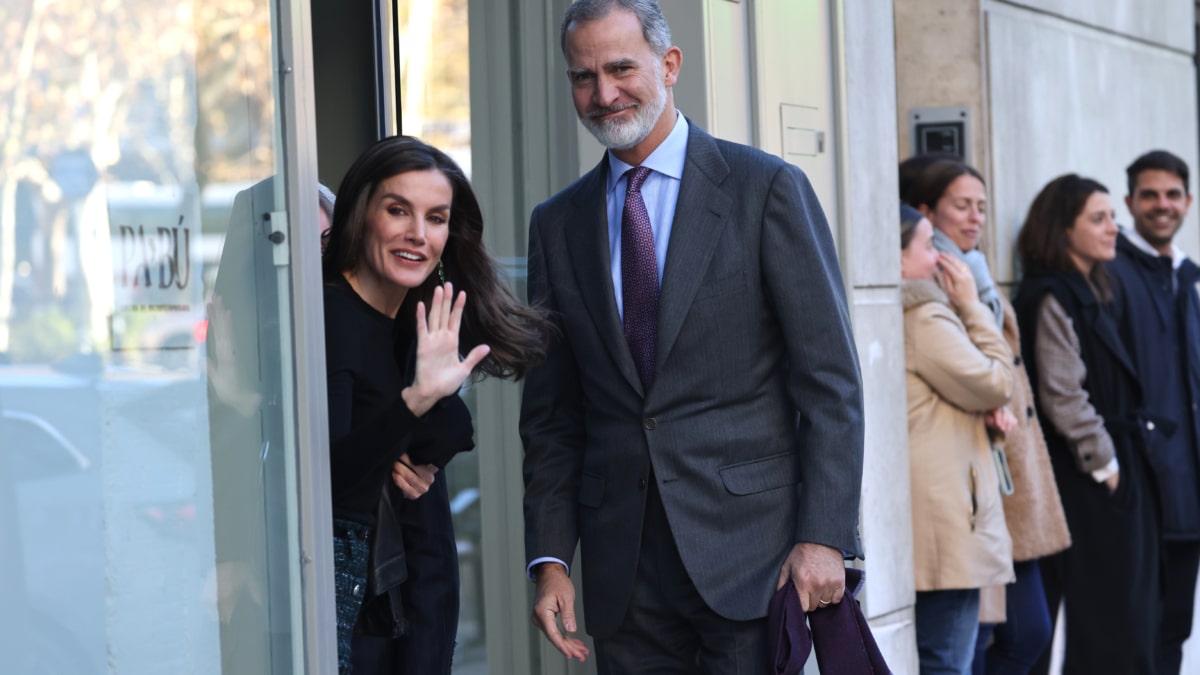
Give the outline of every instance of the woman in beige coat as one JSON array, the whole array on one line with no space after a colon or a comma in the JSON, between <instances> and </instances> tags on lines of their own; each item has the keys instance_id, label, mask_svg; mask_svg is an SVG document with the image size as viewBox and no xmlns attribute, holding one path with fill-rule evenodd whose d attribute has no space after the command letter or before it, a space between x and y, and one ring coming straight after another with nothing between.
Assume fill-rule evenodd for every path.
<instances>
[{"instance_id":1,"label":"woman in beige coat","mask_svg":"<svg viewBox=\"0 0 1200 675\"><path fill-rule=\"evenodd\" d=\"M1013 389L1012 353L987 307L980 300L969 268L953 256L937 253L932 244L932 225L916 211L901 206L902 264L911 487L913 511L917 641L922 673L970 673L978 630L979 588L1013 581L1011 541L1005 524L998 479L991 455L985 416L1008 403ZM940 265L942 287L933 279Z\"/></svg>"},{"instance_id":2,"label":"woman in beige coat","mask_svg":"<svg viewBox=\"0 0 1200 675\"><path fill-rule=\"evenodd\" d=\"M1002 444L1011 472L1013 491L1002 499L1013 548L1016 583L1001 587L984 588L981 597L981 625L974 673L978 675L1025 675L1051 643L1052 631L1050 612L1046 604L1038 562L1041 558L1063 551L1071 544L1066 521L1039 420L1035 412L1029 376L1023 363L1017 320L1011 304L994 284L985 256L976 247L986 223L986 188L979 172L954 158L918 156L901 163L901 197L928 217L935 230L934 247L955 256L970 266L982 302L991 310L1013 353L1014 387L1012 400L1000 416L1009 419Z\"/></svg>"}]
</instances>

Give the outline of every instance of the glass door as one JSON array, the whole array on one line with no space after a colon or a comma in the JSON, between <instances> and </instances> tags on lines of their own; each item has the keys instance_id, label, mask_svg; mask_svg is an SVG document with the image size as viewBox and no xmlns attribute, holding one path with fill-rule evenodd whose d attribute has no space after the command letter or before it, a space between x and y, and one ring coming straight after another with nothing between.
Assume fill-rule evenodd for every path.
<instances>
[{"instance_id":1,"label":"glass door","mask_svg":"<svg viewBox=\"0 0 1200 675\"><path fill-rule=\"evenodd\" d=\"M295 381L284 162L273 3L269 0L125 0L121 2L12 0L0 7L7 45L0 52L0 552L0 673L284 673L304 669L296 463Z\"/></svg>"},{"instance_id":2,"label":"glass door","mask_svg":"<svg viewBox=\"0 0 1200 675\"><path fill-rule=\"evenodd\" d=\"M468 0L395 0L396 42L398 46L400 124L402 133L418 137L445 152L471 177L472 165L469 43L468 38ZM475 451L458 456L446 469L459 560L460 606L454 665L455 674L472 675L487 673L487 641L484 599L483 541L480 478L480 455L500 450L487 438L477 434ZM467 389L462 394L475 419L479 418L478 398L474 389Z\"/></svg>"}]
</instances>

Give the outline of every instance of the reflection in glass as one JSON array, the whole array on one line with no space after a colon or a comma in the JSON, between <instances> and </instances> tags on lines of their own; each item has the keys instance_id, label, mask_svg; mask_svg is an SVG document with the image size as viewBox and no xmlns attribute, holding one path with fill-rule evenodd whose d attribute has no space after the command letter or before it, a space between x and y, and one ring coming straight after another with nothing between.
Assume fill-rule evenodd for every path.
<instances>
[{"instance_id":1,"label":"reflection in glass","mask_svg":"<svg viewBox=\"0 0 1200 675\"><path fill-rule=\"evenodd\" d=\"M0 673L260 673L290 670L290 662L271 656L291 650L287 568L273 564L279 542L237 537L282 515L265 486L280 481L278 466L262 460L264 434L278 425L282 375L266 371L244 382L230 381L234 355L282 352L281 333L253 332L233 347L216 373L207 350L210 299L227 228L250 229L248 219L230 221L235 195L277 171L270 3L241 0L142 0L62 2L11 0L0 5L0 24L6 47L0 51L0 552ZM211 389L223 388L228 406L257 415L259 427L219 448L211 444L208 413ZM251 444L251 483L237 484L218 467L220 452ZM245 286L236 298L278 315L280 297ZM266 616L262 623L232 629L240 616ZM239 529L231 529L220 510L237 515ZM226 297L218 309L228 313L235 302Z\"/></svg>"},{"instance_id":2,"label":"reflection in glass","mask_svg":"<svg viewBox=\"0 0 1200 675\"><path fill-rule=\"evenodd\" d=\"M397 17L401 77L400 88L402 133L419 137L449 154L470 178L472 169L471 152L467 0L397 0ZM488 439L476 436L476 452L459 454L446 470L459 557L461 593L454 671L460 675L487 673L479 473L479 453L499 450ZM469 389L464 398L473 415L477 415L476 397Z\"/></svg>"},{"instance_id":3,"label":"reflection in glass","mask_svg":"<svg viewBox=\"0 0 1200 675\"><path fill-rule=\"evenodd\" d=\"M402 133L418 137L444 151L455 160L470 178L472 172L469 87L470 71L468 44L467 0L397 0L397 15L401 77L400 96Z\"/></svg>"}]
</instances>

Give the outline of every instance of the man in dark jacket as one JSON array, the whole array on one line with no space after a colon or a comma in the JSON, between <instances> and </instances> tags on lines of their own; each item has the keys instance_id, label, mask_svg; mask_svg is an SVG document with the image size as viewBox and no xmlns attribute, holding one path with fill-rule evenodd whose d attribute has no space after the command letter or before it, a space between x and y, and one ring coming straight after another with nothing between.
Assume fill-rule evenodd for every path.
<instances>
[{"instance_id":1,"label":"man in dark jacket","mask_svg":"<svg viewBox=\"0 0 1200 675\"><path fill-rule=\"evenodd\" d=\"M1180 672L1182 645L1191 632L1197 574L1200 567L1200 417L1197 413L1200 393L1200 268L1172 243L1192 201L1188 186L1188 168L1184 161L1167 151L1156 150L1142 155L1127 168L1129 194L1125 200L1134 221L1134 230L1123 230L1118 242L1118 256L1109 268L1118 281L1118 301L1123 337L1134 357L1145 395L1143 427L1157 484L1162 513L1165 597L1160 631L1159 674L1174 675Z\"/></svg>"}]
</instances>

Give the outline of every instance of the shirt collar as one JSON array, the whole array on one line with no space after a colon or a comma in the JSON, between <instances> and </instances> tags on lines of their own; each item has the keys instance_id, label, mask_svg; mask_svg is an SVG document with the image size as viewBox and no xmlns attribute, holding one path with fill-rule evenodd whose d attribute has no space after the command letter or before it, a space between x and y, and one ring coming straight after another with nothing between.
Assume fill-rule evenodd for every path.
<instances>
[{"instance_id":1,"label":"shirt collar","mask_svg":"<svg viewBox=\"0 0 1200 675\"><path fill-rule=\"evenodd\" d=\"M672 130L666 139L643 161L642 165L656 172L681 181L686 158L689 129L687 119L676 109L676 120ZM610 150L607 154L610 169L607 179L607 189L610 193L615 189L618 181L633 166L619 159Z\"/></svg>"},{"instance_id":2,"label":"shirt collar","mask_svg":"<svg viewBox=\"0 0 1200 675\"><path fill-rule=\"evenodd\" d=\"M1152 256L1159 257L1162 255L1152 246L1133 228L1121 228L1121 231L1129 241L1142 251ZM1178 247L1172 244L1171 247L1171 257L1173 269L1178 269L1187 258L1187 255Z\"/></svg>"}]
</instances>

